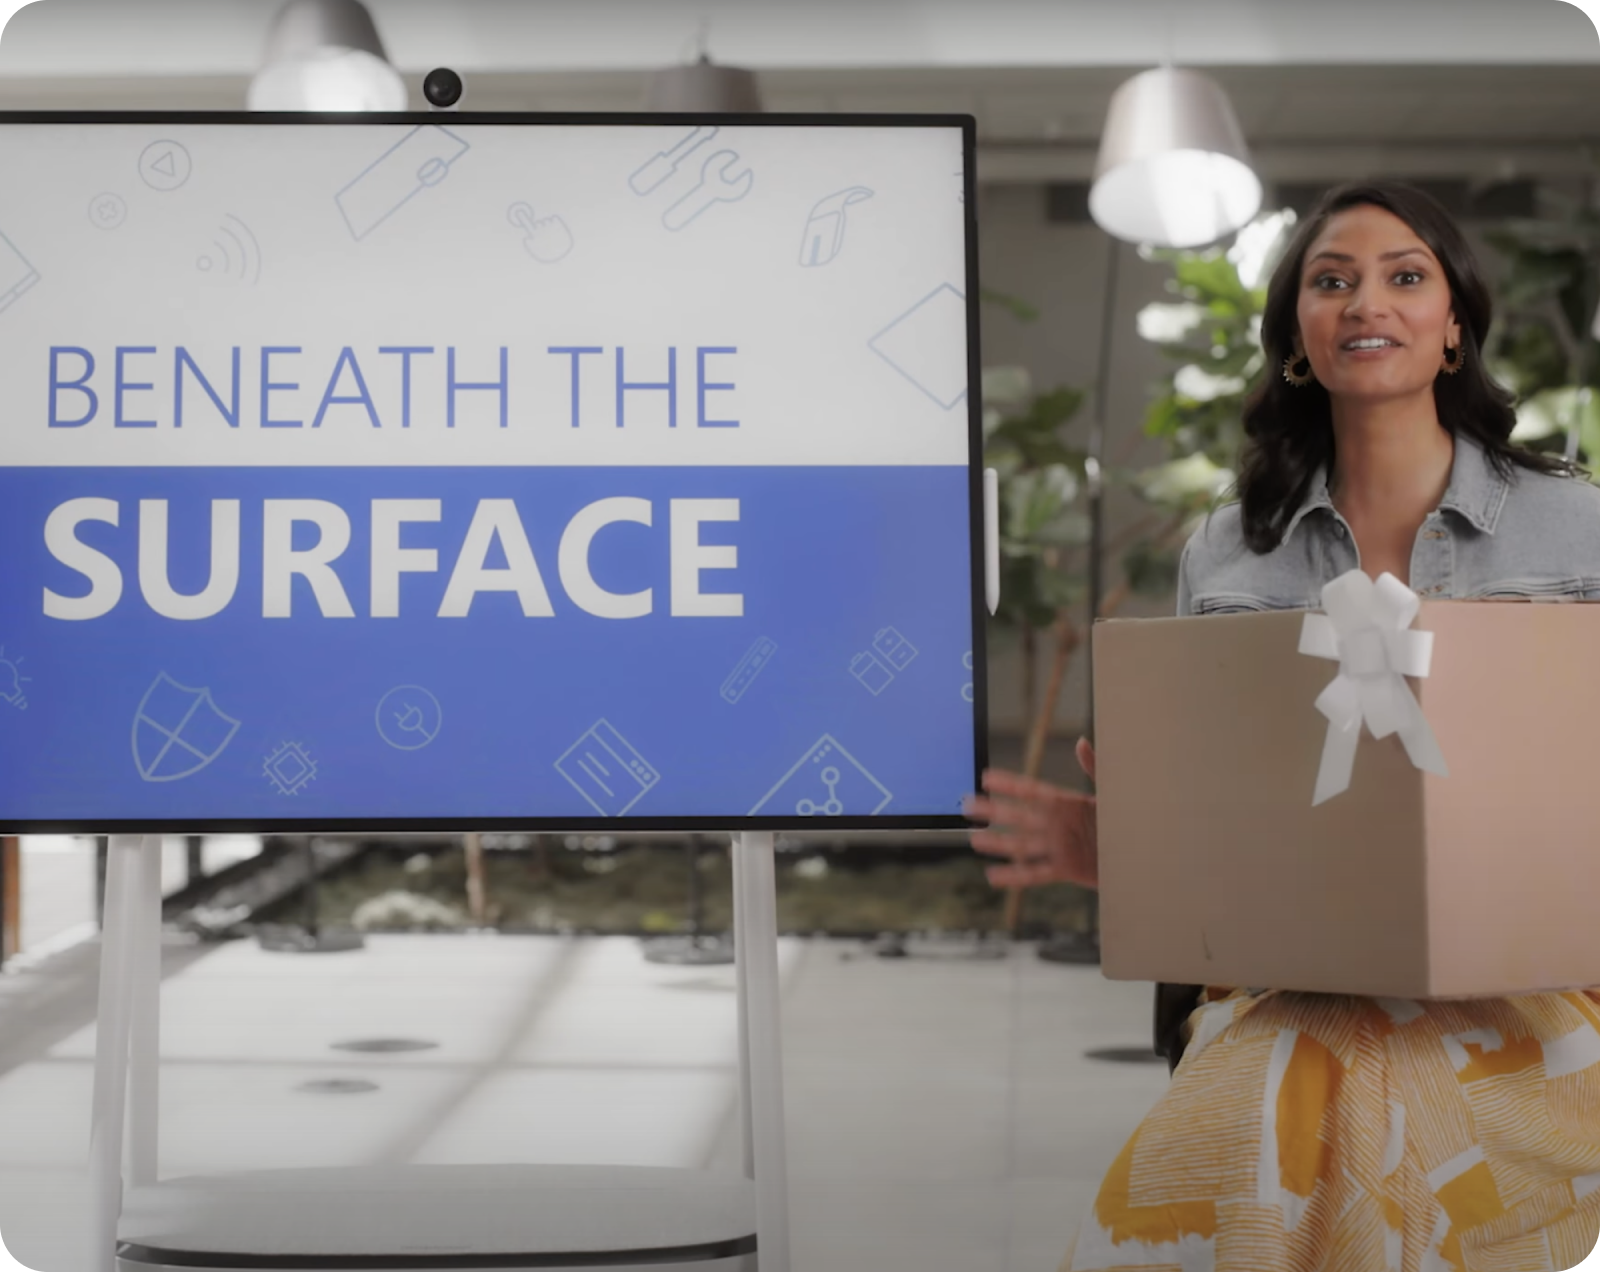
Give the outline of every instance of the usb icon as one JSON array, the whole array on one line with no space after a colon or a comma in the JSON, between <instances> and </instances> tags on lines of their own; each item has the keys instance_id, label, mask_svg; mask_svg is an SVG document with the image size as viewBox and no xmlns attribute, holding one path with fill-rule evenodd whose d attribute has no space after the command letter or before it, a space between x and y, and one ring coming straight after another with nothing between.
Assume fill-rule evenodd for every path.
<instances>
[{"instance_id":1,"label":"usb icon","mask_svg":"<svg viewBox=\"0 0 1600 1272\"><path fill-rule=\"evenodd\" d=\"M721 687L720 696L729 703L737 703L760 672L770 660L777 648L775 642L763 636L749 649Z\"/></svg>"}]
</instances>

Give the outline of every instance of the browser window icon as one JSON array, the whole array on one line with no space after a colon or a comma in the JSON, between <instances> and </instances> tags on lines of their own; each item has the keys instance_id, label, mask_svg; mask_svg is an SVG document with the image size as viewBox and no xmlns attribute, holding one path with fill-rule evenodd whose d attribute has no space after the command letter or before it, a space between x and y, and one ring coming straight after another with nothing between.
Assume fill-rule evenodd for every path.
<instances>
[{"instance_id":1,"label":"browser window icon","mask_svg":"<svg viewBox=\"0 0 1600 1272\"><path fill-rule=\"evenodd\" d=\"M621 816L660 781L660 774L603 718L589 730L556 762L555 767L602 816Z\"/></svg>"}]
</instances>

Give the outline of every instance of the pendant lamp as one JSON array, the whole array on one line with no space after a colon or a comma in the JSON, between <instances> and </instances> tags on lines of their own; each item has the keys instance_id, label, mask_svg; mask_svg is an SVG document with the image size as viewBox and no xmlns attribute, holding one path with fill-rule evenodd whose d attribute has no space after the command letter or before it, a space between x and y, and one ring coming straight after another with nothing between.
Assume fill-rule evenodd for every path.
<instances>
[{"instance_id":1,"label":"pendant lamp","mask_svg":"<svg viewBox=\"0 0 1600 1272\"><path fill-rule=\"evenodd\" d=\"M1225 91L1210 78L1192 70L1165 66L1142 73L1123 83L1112 96L1089 198L1090 215L1103 230L1123 241L1166 247L1191 248L1213 243L1247 225L1261 208L1262 185L1252 168L1244 137Z\"/></svg>"},{"instance_id":2,"label":"pendant lamp","mask_svg":"<svg viewBox=\"0 0 1600 1272\"><path fill-rule=\"evenodd\" d=\"M653 112L711 113L760 113L763 108L754 73L746 70L714 64L703 52L698 61L670 67L657 73L650 83L646 107Z\"/></svg>"},{"instance_id":3,"label":"pendant lamp","mask_svg":"<svg viewBox=\"0 0 1600 1272\"><path fill-rule=\"evenodd\" d=\"M388 60L371 15L360 0L290 0L278 11L269 30L263 64L250 86L248 109L262 111L404 111L409 103L404 81Z\"/></svg>"}]
</instances>

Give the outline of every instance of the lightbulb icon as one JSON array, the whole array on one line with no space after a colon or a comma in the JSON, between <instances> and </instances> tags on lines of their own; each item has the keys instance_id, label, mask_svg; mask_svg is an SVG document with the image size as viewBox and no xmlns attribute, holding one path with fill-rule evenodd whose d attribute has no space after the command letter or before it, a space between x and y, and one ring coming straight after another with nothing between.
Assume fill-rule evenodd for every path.
<instances>
[{"instance_id":1,"label":"lightbulb icon","mask_svg":"<svg viewBox=\"0 0 1600 1272\"><path fill-rule=\"evenodd\" d=\"M5 656L4 646L0 646L0 700L8 703L19 710L25 710L28 704L22 688L24 682L29 682L31 678L23 675L20 668L21 658L9 659Z\"/></svg>"}]
</instances>

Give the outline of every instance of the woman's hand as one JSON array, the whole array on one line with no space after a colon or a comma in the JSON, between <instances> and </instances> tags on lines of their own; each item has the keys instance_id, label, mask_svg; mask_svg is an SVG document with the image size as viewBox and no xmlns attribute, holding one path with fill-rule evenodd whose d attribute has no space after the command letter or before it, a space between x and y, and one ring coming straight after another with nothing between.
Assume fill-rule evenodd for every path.
<instances>
[{"instance_id":1,"label":"woman's hand","mask_svg":"<svg viewBox=\"0 0 1600 1272\"><path fill-rule=\"evenodd\" d=\"M1025 887L1061 881L1092 889L1098 887L1096 797L1073 792L1036 779L1000 770L986 770L982 780L987 796L969 795L963 810L970 819L989 822L988 827L971 832L971 843L978 852L1010 859L1010 865L988 867L986 875L994 887ZM1095 775L1095 755L1088 740L1079 739L1075 757L1092 782Z\"/></svg>"}]
</instances>

